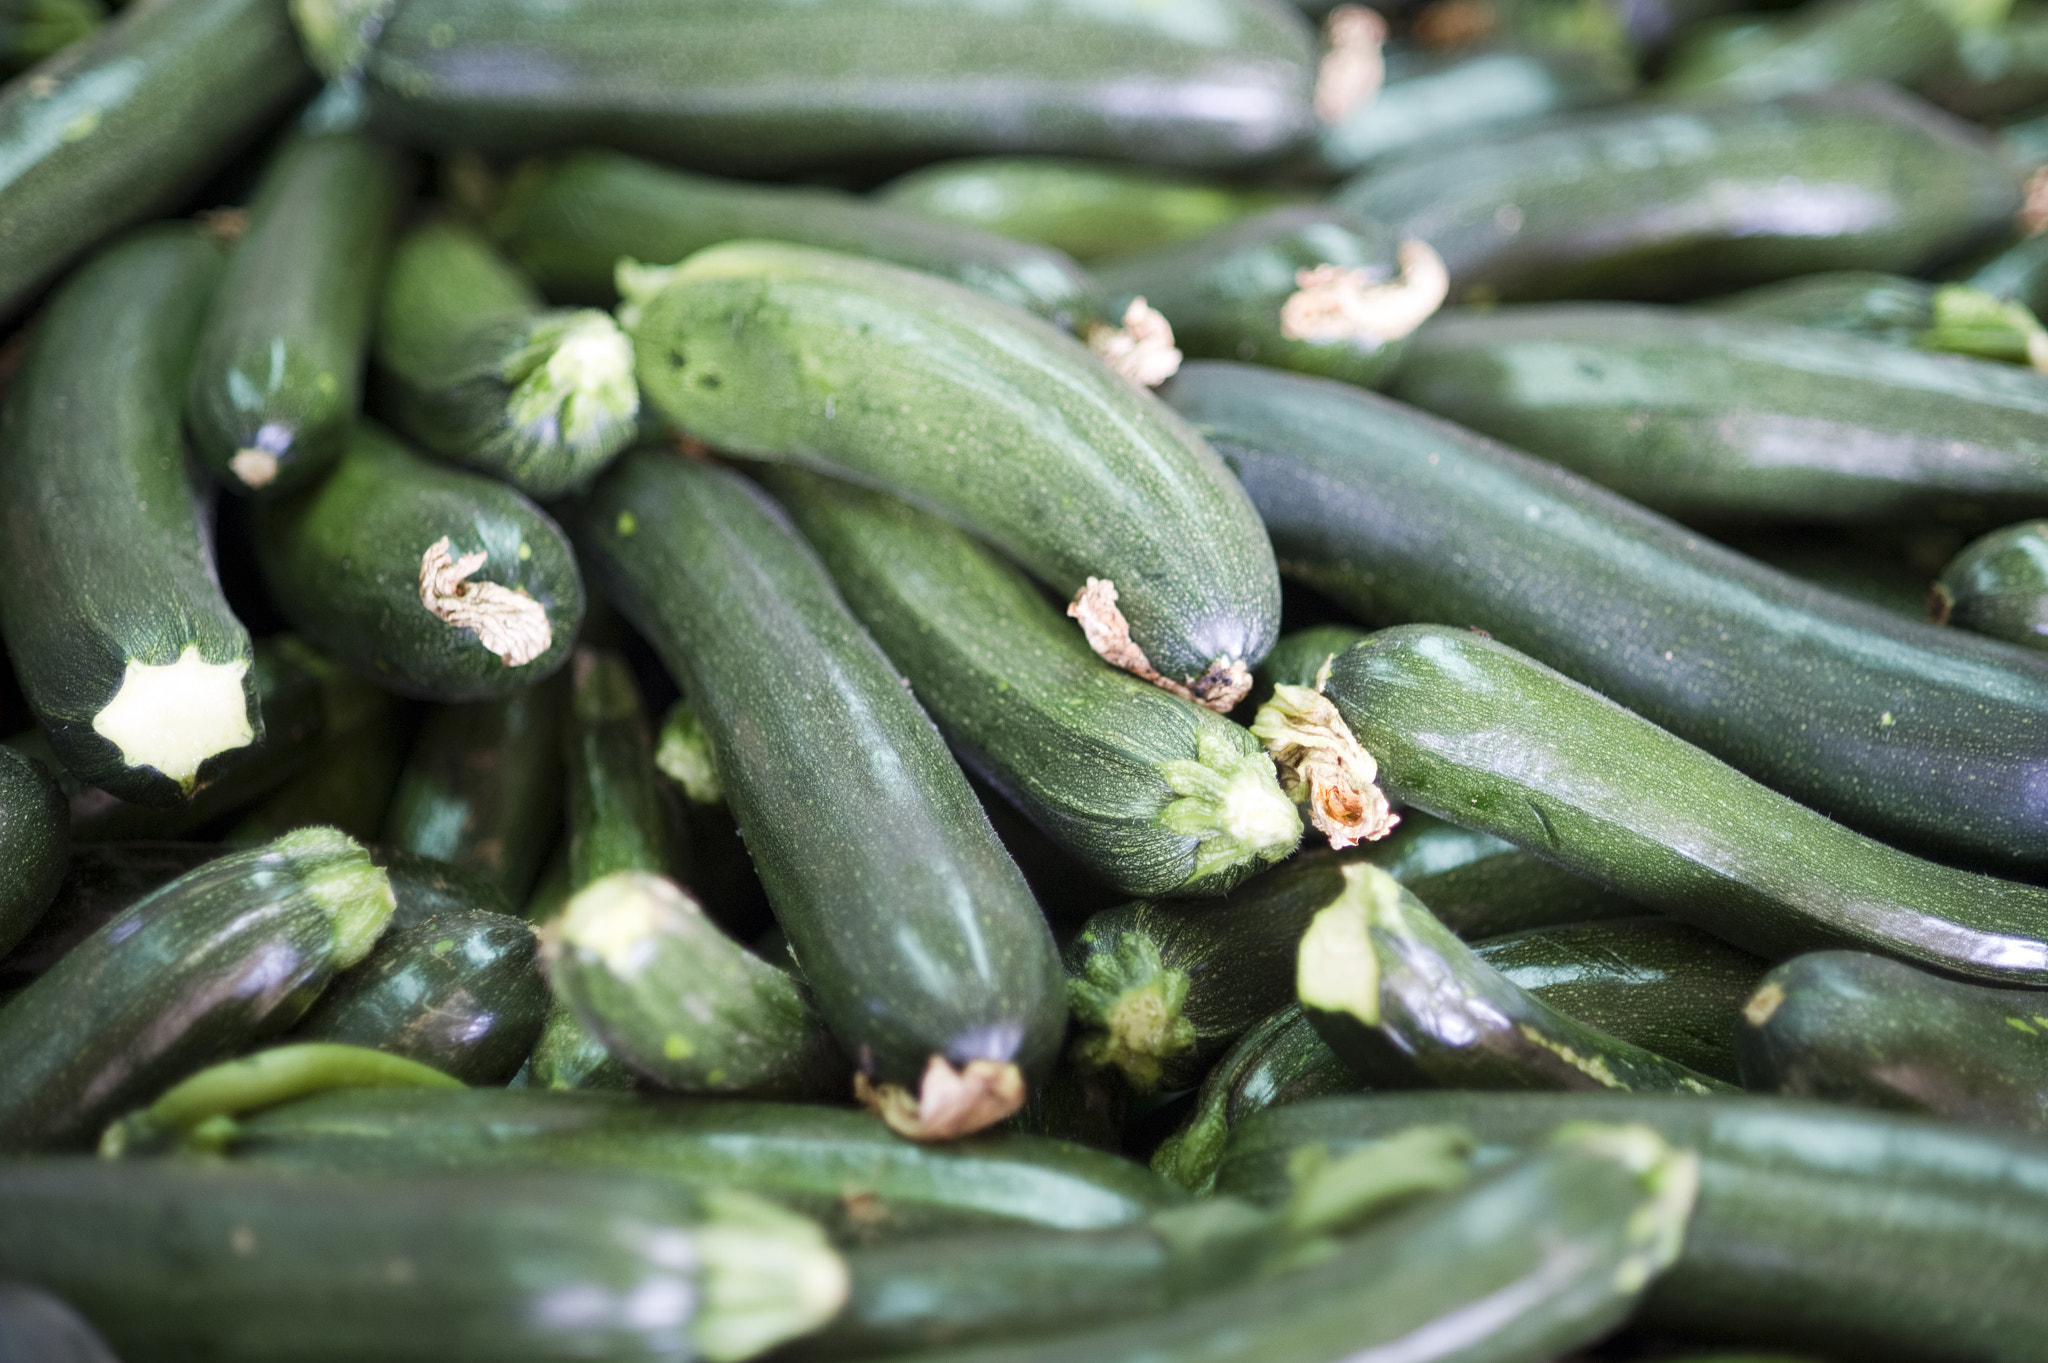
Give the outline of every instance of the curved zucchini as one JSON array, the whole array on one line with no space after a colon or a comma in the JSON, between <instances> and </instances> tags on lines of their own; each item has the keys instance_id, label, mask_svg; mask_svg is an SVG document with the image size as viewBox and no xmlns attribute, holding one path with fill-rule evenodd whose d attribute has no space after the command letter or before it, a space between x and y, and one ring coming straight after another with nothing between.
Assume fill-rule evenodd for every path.
<instances>
[{"instance_id":1,"label":"curved zucchini","mask_svg":"<svg viewBox=\"0 0 2048 1363\"><path fill-rule=\"evenodd\" d=\"M1096 579L1108 582L1142 661L1227 710L1278 632L1278 580L1258 518L1219 460L1183 422L1056 329L952 283L855 257L769 243L734 243L701 252L676 268L627 278L642 392L661 415L714 446L744 457L802 463L895 493L960 524L1006 553L1062 595L1075 596Z\"/></svg>"},{"instance_id":2,"label":"curved zucchini","mask_svg":"<svg viewBox=\"0 0 2048 1363\"><path fill-rule=\"evenodd\" d=\"M1369 170L1339 187L1332 201L1429 243L1445 261L1457 299L1629 296L1648 299L1694 296L1819 270L1868 269L1908 272L1957 252L2000 227L2019 206L2017 179L1976 131L1901 93L1866 87L1759 102L1673 106L1641 105L1576 117L1446 151L1421 151Z\"/></svg>"},{"instance_id":3,"label":"curved zucchini","mask_svg":"<svg viewBox=\"0 0 2048 1363\"><path fill-rule=\"evenodd\" d=\"M1435 620L1479 627L1828 816L1885 840L2003 868L2048 862L2034 778L2048 752L2048 664L2010 646L1934 629L1814 588L1720 548L1575 477L1367 392L1247 366L1189 364L1165 394L1231 458L1293 574L1373 621Z\"/></svg>"},{"instance_id":4,"label":"curved zucchini","mask_svg":"<svg viewBox=\"0 0 2048 1363\"><path fill-rule=\"evenodd\" d=\"M42 764L11 748L0 747L0 962L29 934L57 897L70 861L69 811L60 787Z\"/></svg>"},{"instance_id":5,"label":"curved zucchini","mask_svg":"<svg viewBox=\"0 0 2048 1363\"><path fill-rule=\"evenodd\" d=\"M1030 151L1220 169L1270 159L1312 129L1313 34L1291 7L1262 0L1190 0L1167 11L1137 0L1107 0L1084 9L1044 0L1004 8L933 6L910 0L853 0L823 8L798 0L730 0L678 9L623 0L540 6L503 0L314 0L296 8L313 59L330 75L359 66L372 116L407 142L513 152L604 143L674 162L763 178L800 170L916 163L973 152Z\"/></svg>"},{"instance_id":6,"label":"curved zucchini","mask_svg":"<svg viewBox=\"0 0 2048 1363\"><path fill-rule=\"evenodd\" d=\"M326 480L298 495L258 507L255 541L264 580L278 606L310 642L403 694L444 702L476 701L525 688L556 671L568 657L584 608L583 583L567 538L549 517L523 495L492 478L430 464L367 422L356 427L338 466Z\"/></svg>"},{"instance_id":7,"label":"curved zucchini","mask_svg":"<svg viewBox=\"0 0 2048 1363\"><path fill-rule=\"evenodd\" d=\"M838 1044L859 1065L859 1080L907 1133L937 1138L963 1135L1008 1115L1023 1101L1025 1077L1044 1072L1064 1027L1058 956L1043 917L931 723L838 597L820 564L763 494L734 474L646 449L630 452L601 480L579 515L579 546L618 609L649 639L706 722L726 795L777 915Z\"/></svg>"},{"instance_id":8,"label":"curved zucchini","mask_svg":"<svg viewBox=\"0 0 2048 1363\"><path fill-rule=\"evenodd\" d=\"M2029 370L1762 319L1643 306L1586 304L1540 306L1443 315L1418 335L1390 391L1401 400L1560 464L1649 508L1692 523L1781 521L1912 522L2001 519L2048 509L2048 379Z\"/></svg>"},{"instance_id":9,"label":"curved zucchini","mask_svg":"<svg viewBox=\"0 0 2048 1363\"><path fill-rule=\"evenodd\" d=\"M105 250L66 282L43 315L0 413L0 627L24 694L64 765L79 780L140 804L175 806L218 771L224 756L263 738L249 636L223 597L187 465L179 418L192 348L221 264L220 250L191 226L140 230Z\"/></svg>"},{"instance_id":10,"label":"curved zucchini","mask_svg":"<svg viewBox=\"0 0 2048 1363\"><path fill-rule=\"evenodd\" d=\"M1089 283L1074 262L1061 253L968 226L944 223L828 189L731 181L687 173L614 152L587 150L522 168L508 186L505 203L491 215L490 230L506 253L549 295L587 305L615 304L615 265L622 256L645 262L675 263L704 248L733 239L769 238L879 259L948 278L1065 326L1081 311Z\"/></svg>"},{"instance_id":11,"label":"curved zucchini","mask_svg":"<svg viewBox=\"0 0 2048 1363\"><path fill-rule=\"evenodd\" d=\"M1106 665L1018 570L953 526L894 499L791 469L773 469L764 480L820 555L856 616L909 683L957 754L1095 876L1127 895L1219 895L1295 849L1302 823L1257 740L1240 725Z\"/></svg>"},{"instance_id":12,"label":"curved zucchini","mask_svg":"<svg viewBox=\"0 0 2048 1363\"><path fill-rule=\"evenodd\" d=\"M333 976L367 954L393 912L390 885L359 845L330 829L309 829L208 863L152 893L82 942L0 1011L0 1149L22 1150L67 1146L91 1138L108 1119L215 1059L293 1024Z\"/></svg>"},{"instance_id":13,"label":"curved zucchini","mask_svg":"<svg viewBox=\"0 0 2048 1363\"><path fill-rule=\"evenodd\" d=\"M2048 521L2033 520L1995 530L1965 546L1943 569L1930 594L1927 605L1936 622L2034 649L2048 648Z\"/></svg>"},{"instance_id":14,"label":"curved zucchini","mask_svg":"<svg viewBox=\"0 0 2048 1363\"><path fill-rule=\"evenodd\" d=\"M196 452L218 481L235 491L275 495L308 482L339 457L360 405L362 374L379 286L410 169L398 153L357 135L337 134L290 141L267 169L200 333L184 407Z\"/></svg>"}]
</instances>

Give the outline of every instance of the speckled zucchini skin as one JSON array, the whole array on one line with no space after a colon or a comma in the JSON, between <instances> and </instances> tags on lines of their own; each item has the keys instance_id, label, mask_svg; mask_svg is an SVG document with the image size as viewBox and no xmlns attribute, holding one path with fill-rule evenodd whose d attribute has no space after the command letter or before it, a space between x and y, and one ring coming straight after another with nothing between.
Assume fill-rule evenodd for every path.
<instances>
[{"instance_id":1,"label":"speckled zucchini skin","mask_svg":"<svg viewBox=\"0 0 2048 1363\"><path fill-rule=\"evenodd\" d=\"M56 895L67 870L69 849L69 809L56 780L41 764L11 748L0 746L0 961L34 927Z\"/></svg>"}]
</instances>

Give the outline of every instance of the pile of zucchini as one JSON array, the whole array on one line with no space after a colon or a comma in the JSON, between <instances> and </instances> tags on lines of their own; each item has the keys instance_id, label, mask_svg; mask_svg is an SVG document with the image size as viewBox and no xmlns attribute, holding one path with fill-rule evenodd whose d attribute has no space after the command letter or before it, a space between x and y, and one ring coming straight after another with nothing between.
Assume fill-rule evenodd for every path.
<instances>
[{"instance_id":1,"label":"pile of zucchini","mask_svg":"<svg viewBox=\"0 0 2048 1363\"><path fill-rule=\"evenodd\" d=\"M2048 11L2006 0L1089 0L133 0L0 3L0 363L0 1363L473 1363L911 1359L940 1363L2048 1362L2048 348Z\"/></svg>"}]
</instances>

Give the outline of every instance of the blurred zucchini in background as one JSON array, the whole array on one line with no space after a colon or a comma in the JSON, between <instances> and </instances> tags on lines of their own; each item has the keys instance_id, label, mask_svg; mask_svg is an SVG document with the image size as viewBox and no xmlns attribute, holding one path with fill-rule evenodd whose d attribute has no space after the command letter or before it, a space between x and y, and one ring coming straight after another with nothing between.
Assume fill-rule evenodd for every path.
<instances>
[{"instance_id":1,"label":"blurred zucchini in background","mask_svg":"<svg viewBox=\"0 0 2048 1363\"><path fill-rule=\"evenodd\" d=\"M69 811L58 783L41 763L11 748L0 748L0 963L31 933L57 896L68 869L70 845Z\"/></svg>"},{"instance_id":2,"label":"blurred zucchini in background","mask_svg":"<svg viewBox=\"0 0 2048 1363\"><path fill-rule=\"evenodd\" d=\"M1684 36L1667 59L1658 87L1667 94L1765 98L1867 81L1914 87L1952 63L1966 34L1996 30L2011 0L1813 0L1783 15L1738 14L1707 19Z\"/></svg>"},{"instance_id":3,"label":"blurred zucchini in background","mask_svg":"<svg viewBox=\"0 0 2048 1363\"><path fill-rule=\"evenodd\" d=\"M2048 521L2034 520L2004 527L1969 543L1944 567L1929 596L1927 605L1936 623L1987 635L2031 649L2048 648Z\"/></svg>"}]
</instances>

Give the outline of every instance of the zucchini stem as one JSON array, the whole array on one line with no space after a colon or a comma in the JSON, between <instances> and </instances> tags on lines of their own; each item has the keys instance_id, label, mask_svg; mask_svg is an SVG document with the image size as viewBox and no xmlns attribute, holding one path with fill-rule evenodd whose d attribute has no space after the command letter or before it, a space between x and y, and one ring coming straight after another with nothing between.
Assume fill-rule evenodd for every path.
<instances>
[{"instance_id":1,"label":"zucchini stem","mask_svg":"<svg viewBox=\"0 0 2048 1363\"><path fill-rule=\"evenodd\" d=\"M1238 658L1217 658L1201 677L1188 684L1164 676L1153 667L1143 649L1131 638L1128 622L1117 607L1118 592L1112 580L1088 577L1067 608L1068 616L1077 620L1091 649L1105 661L1178 696L1226 715L1250 691L1252 680L1248 666Z\"/></svg>"},{"instance_id":2,"label":"zucchini stem","mask_svg":"<svg viewBox=\"0 0 2048 1363\"><path fill-rule=\"evenodd\" d=\"M751 1195L731 1190L707 1192L704 1203L712 1219L691 1238L695 1258L702 1263L702 1302L690 1325L691 1340L703 1357L715 1363L751 1358L779 1344L812 1332L836 1315L847 1300L851 1280L845 1263L813 1221Z\"/></svg>"},{"instance_id":3,"label":"zucchini stem","mask_svg":"<svg viewBox=\"0 0 2048 1363\"><path fill-rule=\"evenodd\" d=\"M1124 379L1144 388L1155 388L1178 372L1184 354L1177 348L1169 321L1141 296L1131 300L1118 327L1099 322L1090 327L1087 337L1088 346Z\"/></svg>"},{"instance_id":4,"label":"zucchini stem","mask_svg":"<svg viewBox=\"0 0 2048 1363\"><path fill-rule=\"evenodd\" d=\"M1121 937L1114 951L1095 954L1088 959L1084 976L1068 980L1069 1007L1082 1030L1071 1052L1078 1063L1095 1068L1113 1066L1122 1071L1136 1091L1150 1092L1161 1078L1162 1062L1191 1049L1197 1040L1194 1026L1181 1012L1191 983L1186 972L1165 966L1156 943L1145 933L1134 932Z\"/></svg>"},{"instance_id":5,"label":"zucchini stem","mask_svg":"<svg viewBox=\"0 0 2048 1363\"><path fill-rule=\"evenodd\" d=\"M1022 1107L1027 1092L1021 1071L1015 1063L976 1058L957 1070L942 1055L931 1055L917 1095L897 1084L874 1084L864 1072L855 1074L856 1097L901 1136L920 1142L944 1141L969 1136L1008 1117Z\"/></svg>"},{"instance_id":6,"label":"zucchini stem","mask_svg":"<svg viewBox=\"0 0 2048 1363\"><path fill-rule=\"evenodd\" d=\"M1281 789L1272 759L1263 752L1242 752L1226 735L1204 731L1197 739L1197 759L1160 762L1155 771L1177 797L1162 810L1158 823L1170 831L1196 840L1196 859L1186 883L1196 885L1243 866L1272 862L1285 857L1301 841L1302 825L1294 803Z\"/></svg>"},{"instance_id":7,"label":"zucchini stem","mask_svg":"<svg viewBox=\"0 0 2048 1363\"><path fill-rule=\"evenodd\" d=\"M1307 803L1312 825L1327 836L1333 849L1386 837L1400 821L1376 783L1377 764L1356 739L1332 700L1312 688L1280 684L1252 722L1251 732L1263 742L1277 767L1283 787L1294 800Z\"/></svg>"},{"instance_id":8,"label":"zucchini stem","mask_svg":"<svg viewBox=\"0 0 2048 1363\"><path fill-rule=\"evenodd\" d=\"M1398 248L1399 275L1393 280L1381 279L1364 267L1343 267L1327 263L1296 272L1297 291L1281 305L1281 333L1285 338L1319 344L1364 341L1375 347L1407 337L1440 308L1449 294L1449 275L1441 258L1425 241L1408 238Z\"/></svg>"}]
</instances>

